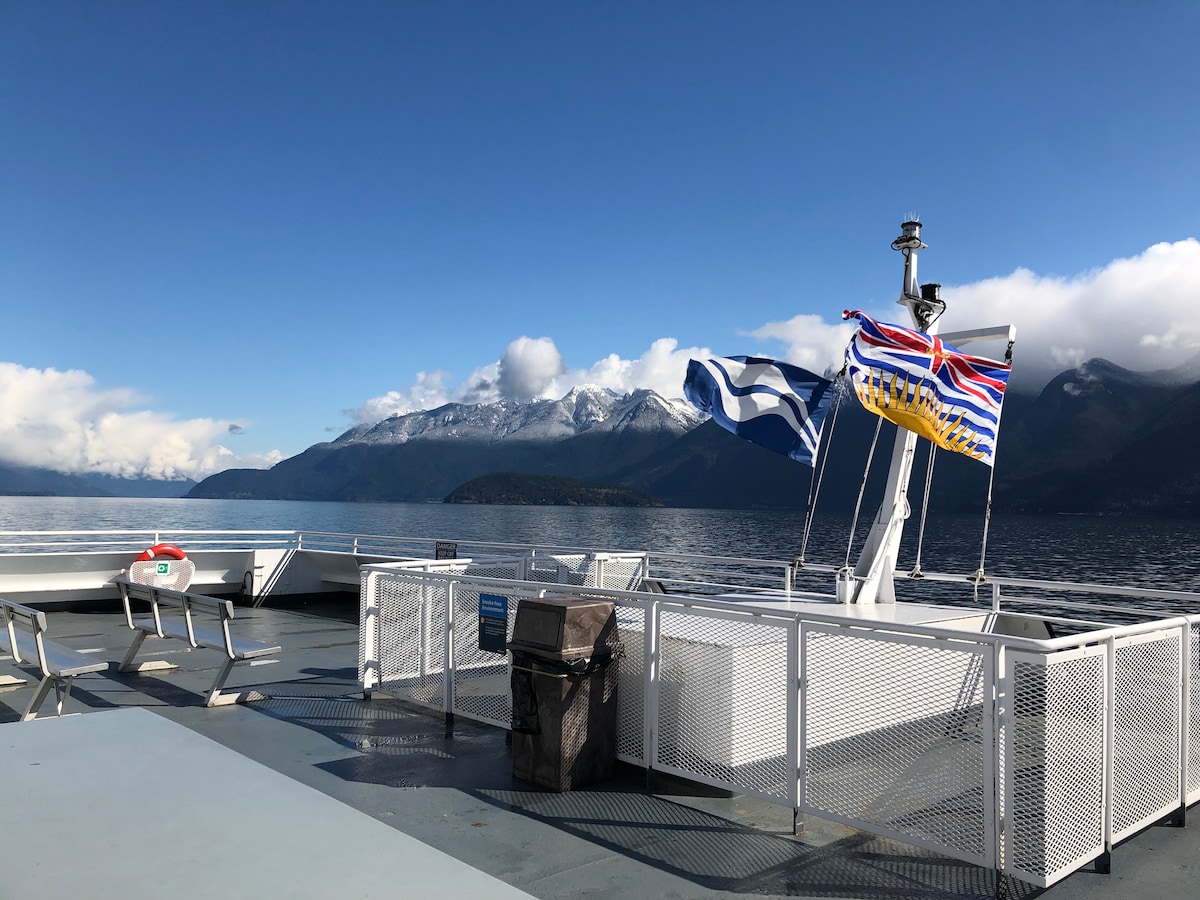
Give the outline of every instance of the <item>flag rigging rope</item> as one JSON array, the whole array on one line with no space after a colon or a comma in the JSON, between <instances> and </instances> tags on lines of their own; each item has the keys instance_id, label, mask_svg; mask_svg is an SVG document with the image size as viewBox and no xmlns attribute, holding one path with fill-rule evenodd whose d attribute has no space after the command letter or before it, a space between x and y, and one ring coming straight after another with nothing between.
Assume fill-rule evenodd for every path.
<instances>
[{"instance_id":1,"label":"flag rigging rope","mask_svg":"<svg viewBox=\"0 0 1200 900\"><path fill-rule=\"evenodd\" d=\"M828 431L823 438L824 449L820 469L810 481L810 489L802 535L802 542L799 555L795 563L797 569L803 568L807 545L811 532L815 511L815 507L819 494L829 456L829 450L842 400L849 388L844 379L846 368L844 364L842 370L835 379L835 397Z\"/></svg>"},{"instance_id":2,"label":"flag rigging rope","mask_svg":"<svg viewBox=\"0 0 1200 900\"><path fill-rule=\"evenodd\" d=\"M915 564L908 576L912 578L922 578L921 564L924 532L926 527L928 506L930 495L935 456L937 446L930 442L921 513L918 534L918 541Z\"/></svg>"},{"instance_id":3,"label":"flag rigging rope","mask_svg":"<svg viewBox=\"0 0 1200 900\"><path fill-rule=\"evenodd\" d=\"M987 546L993 502L993 491L995 468L991 466L989 476L979 566L975 573L971 577L974 587L974 600L978 602L979 587L985 582L985 563ZM1013 356L1013 349L1015 341L1010 339L1007 344L1005 355L1005 363L1011 367ZM997 429L999 425L999 418L997 418Z\"/></svg>"},{"instance_id":4,"label":"flag rigging rope","mask_svg":"<svg viewBox=\"0 0 1200 900\"><path fill-rule=\"evenodd\" d=\"M848 568L850 564L850 560L857 523L860 513L868 477L879 437L883 418L877 418L875 431L867 458L865 467L856 502L855 509L850 528L848 543L844 565Z\"/></svg>"}]
</instances>

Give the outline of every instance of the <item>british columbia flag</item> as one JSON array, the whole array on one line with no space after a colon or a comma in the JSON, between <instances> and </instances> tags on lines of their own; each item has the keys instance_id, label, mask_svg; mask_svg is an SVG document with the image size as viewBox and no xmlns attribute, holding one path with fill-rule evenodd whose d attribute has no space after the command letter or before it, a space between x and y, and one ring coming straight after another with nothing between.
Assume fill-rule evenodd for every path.
<instances>
[{"instance_id":1,"label":"british columbia flag","mask_svg":"<svg viewBox=\"0 0 1200 900\"><path fill-rule=\"evenodd\" d=\"M859 400L869 410L949 450L962 453L992 466L1003 398L1011 366L985 358L965 354L933 335L879 322L857 310L844 312L844 319L857 318L861 326L845 352L849 375Z\"/></svg>"}]
</instances>

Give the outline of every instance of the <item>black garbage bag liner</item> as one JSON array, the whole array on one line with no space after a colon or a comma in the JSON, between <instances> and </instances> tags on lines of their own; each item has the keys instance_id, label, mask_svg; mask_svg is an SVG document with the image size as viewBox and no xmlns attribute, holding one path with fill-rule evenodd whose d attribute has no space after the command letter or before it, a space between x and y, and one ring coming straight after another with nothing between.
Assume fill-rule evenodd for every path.
<instances>
[{"instance_id":1,"label":"black garbage bag liner","mask_svg":"<svg viewBox=\"0 0 1200 900\"><path fill-rule=\"evenodd\" d=\"M511 730L518 733L537 735L541 733L536 694L533 682L533 673L525 669L514 668L511 674L512 708Z\"/></svg>"},{"instance_id":2,"label":"black garbage bag liner","mask_svg":"<svg viewBox=\"0 0 1200 900\"><path fill-rule=\"evenodd\" d=\"M513 667L511 675L512 709L511 728L513 732L536 735L541 733L535 682L535 676L539 674L554 677L579 678L589 676L608 667L621 654L619 648L613 652L572 659L534 657L514 652Z\"/></svg>"}]
</instances>

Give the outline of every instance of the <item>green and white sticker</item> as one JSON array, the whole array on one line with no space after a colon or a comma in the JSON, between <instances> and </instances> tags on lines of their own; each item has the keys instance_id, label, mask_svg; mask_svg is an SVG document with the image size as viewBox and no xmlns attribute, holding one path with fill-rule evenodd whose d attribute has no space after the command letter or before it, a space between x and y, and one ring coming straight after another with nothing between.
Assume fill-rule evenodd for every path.
<instances>
[{"instance_id":1,"label":"green and white sticker","mask_svg":"<svg viewBox=\"0 0 1200 900\"><path fill-rule=\"evenodd\" d=\"M159 575L168 575L170 571L170 563L161 561L156 564L156 573Z\"/></svg>"}]
</instances>

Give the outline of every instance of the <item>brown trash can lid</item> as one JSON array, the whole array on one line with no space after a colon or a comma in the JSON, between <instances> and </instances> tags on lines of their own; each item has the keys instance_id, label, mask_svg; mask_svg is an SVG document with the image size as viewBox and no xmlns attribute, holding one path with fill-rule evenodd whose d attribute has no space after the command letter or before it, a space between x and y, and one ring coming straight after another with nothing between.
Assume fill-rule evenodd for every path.
<instances>
[{"instance_id":1,"label":"brown trash can lid","mask_svg":"<svg viewBox=\"0 0 1200 900\"><path fill-rule=\"evenodd\" d=\"M613 602L605 600L573 597L549 596L537 599L523 599L518 604L512 638L508 645L508 649L545 658L571 659L610 652L616 641L617 622Z\"/></svg>"}]
</instances>

